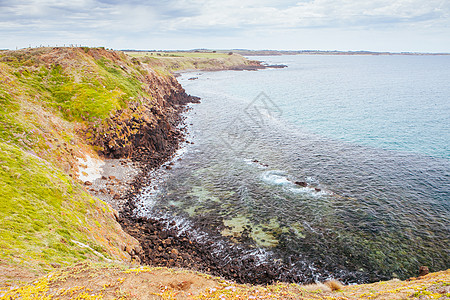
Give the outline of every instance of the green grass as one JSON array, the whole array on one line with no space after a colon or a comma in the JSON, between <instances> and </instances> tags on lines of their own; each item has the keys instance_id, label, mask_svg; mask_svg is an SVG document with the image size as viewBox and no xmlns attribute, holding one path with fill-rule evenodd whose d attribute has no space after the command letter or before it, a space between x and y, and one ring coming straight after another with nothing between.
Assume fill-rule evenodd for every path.
<instances>
[{"instance_id":1,"label":"green grass","mask_svg":"<svg viewBox=\"0 0 450 300\"><path fill-rule=\"evenodd\" d=\"M18 139L18 135L24 131L23 126L15 122L10 122L14 119L10 117L15 114L21 108L18 104L4 88L4 87L0 86L0 140L17 140Z\"/></svg>"},{"instance_id":2,"label":"green grass","mask_svg":"<svg viewBox=\"0 0 450 300\"><path fill-rule=\"evenodd\" d=\"M152 98L143 87L143 75L147 74L141 67L122 53L108 52L104 50L84 48L80 49L36 49L16 51L7 51L0 53L0 141L32 151L41 157L61 166L70 156L67 145L77 138L73 127L83 128L88 140L98 128L107 127L109 118L118 112L127 110L131 103L151 102Z\"/></svg>"},{"instance_id":3,"label":"green grass","mask_svg":"<svg viewBox=\"0 0 450 300\"><path fill-rule=\"evenodd\" d=\"M16 72L15 74L22 86L27 87L28 97L32 99L39 95L41 100L45 102L48 106L59 110L65 119L71 121L92 121L96 119L105 119L113 112L119 109L125 108L128 102L137 99L142 94L141 83L132 75L128 74L108 60L103 58L96 61L96 70L93 74L79 70L81 74L77 74L80 79L75 80L74 76L64 69L59 65L54 65L49 68L43 67L37 70L31 70L20 73Z\"/></svg>"},{"instance_id":4,"label":"green grass","mask_svg":"<svg viewBox=\"0 0 450 300\"><path fill-rule=\"evenodd\" d=\"M1 250L0 258L17 262L27 262L36 261L49 264L53 262L68 264L90 256L97 256L90 250L76 245L73 240L83 243L100 250L103 249L89 237L89 228L93 228L86 220L86 216L102 204L92 198L77 185L65 174L49 165L44 161L14 146L0 143L0 188L2 192L0 196L0 246Z\"/></svg>"},{"instance_id":5,"label":"green grass","mask_svg":"<svg viewBox=\"0 0 450 300\"><path fill-rule=\"evenodd\" d=\"M62 152L63 148L59 147L64 143L66 144L74 139L74 134L71 129L49 121L51 113L43 108L42 105L47 103L43 101L48 95L48 90L43 86L33 87L38 84L34 79L32 73L26 71L18 72L13 68L0 64L1 71L0 80L10 83L0 85L0 141L10 145L14 145L37 154L43 159L47 159L56 163L68 163L67 157L62 158ZM46 70L41 70L34 72L39 74L48 73Z\"/></svg>"},{"instance_id":6,"label":"green grass","mask_svg":"<svg viewBox=\"0 0 450 300\"><path fill-rule=\"evenodd\" d=\"M41 55L49 53L51 49L24 51L7 51L0 54L0 251L0 260L9 264L16 264L40 271L50 269L52 263L66 265L87 259L101 261L107 258L126 259L119 246L125 243L134 244L118 228L109 206L88 194L69 174L74 171L75 157L81 156L90 148L76 135L76 130L83 126L92 126L108 120L109 116L122 109L126 109L131 101L139 101L144 97L150 98L145 92L139 79L141 70L128 59L122 60L115 55L108 56L116 61L104 57L95 59L83 49L61 50L62 54L55 54L54 59L68 58L58 63L43 60ZM86 244L88 248L81 246L75 242Z\"/></svg>"}]
</instances>

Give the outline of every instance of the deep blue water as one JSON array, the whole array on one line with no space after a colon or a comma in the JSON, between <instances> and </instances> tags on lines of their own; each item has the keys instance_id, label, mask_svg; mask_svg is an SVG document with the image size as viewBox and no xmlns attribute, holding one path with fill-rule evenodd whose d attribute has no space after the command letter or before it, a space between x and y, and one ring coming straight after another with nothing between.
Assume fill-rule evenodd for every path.
<instances>
[{"instance_id":1,"label":"deep blue water","mask_svg":"<svg viewBox=\"0 0 450 300\"><path fill-rule=\"evenodd\" d=\"M159 169L154 175L159 179L140 196L141 214L176 220L179 226L194 233L199 241L216 240L218 256L229 247L241 247L262 261L279 259L291 269L316 279L333 277L352 282L356 276L370 281L382 278L414 276L420 265L428 265L432 271L450 268L449 250L450 220L450 56L281 56L255 58L274 64L286 64L289 68L239 72L230 71L184 74L179 80L189 93L202 98L202 103L193 106L187 117L190 144L183 149L182 160L176 160L172 170ZM227 244L217 240L224 235Z\"/></svg>"}]
</instances>

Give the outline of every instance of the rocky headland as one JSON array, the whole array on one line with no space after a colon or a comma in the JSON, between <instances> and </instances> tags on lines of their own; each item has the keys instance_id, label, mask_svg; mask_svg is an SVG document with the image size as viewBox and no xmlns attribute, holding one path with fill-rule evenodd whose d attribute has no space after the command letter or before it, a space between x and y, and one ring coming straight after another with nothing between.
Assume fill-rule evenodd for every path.
<instances>
[{"instance_id":1,"label":"rocky headland","mask_svg":"<svg viewBox=\"0 0 450 300\"><path fill-rule=\"evenodd\" d=\"M201 99L187 94L171 73L187 70L255 70L268 67L235 54L222 54L215 57L170 57L164 58L132 57L122 52L87 47L81 48L42 48L0 52L0 178L2 186L0 213L1 254L0 259L0 299L42 299L46 297L90 299L113 298L129 299L230 298L243 299L253 297L264 299L347 299L360 298L393 299L385 295L448 297L448 272L426 275L408 282L393 282L383 286L344 287L337 282L306 287L275 283L281 271L267 265L255 265L251 258L224 263L212 254L208 245L196 243L187 233L179 235L173 226L168 228L162 220L142 218L135 215L135 197L151 180L150 172L171 158L187 136L181 124L188 103L198 103ZM236 283L273 284L266 287L242 285ZM305 281L293 276L282 280L289 282ZM159 267L182 268L202 272L168 269ZM222 277L216 278L204 273Z\"/></svg>"}]
</instances>

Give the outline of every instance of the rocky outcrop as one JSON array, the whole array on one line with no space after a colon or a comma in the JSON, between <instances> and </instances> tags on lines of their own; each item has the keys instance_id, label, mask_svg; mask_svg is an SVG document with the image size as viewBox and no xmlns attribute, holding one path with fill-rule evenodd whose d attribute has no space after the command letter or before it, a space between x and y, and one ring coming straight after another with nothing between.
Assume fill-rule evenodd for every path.
<instances>
[{"instance_id":1,"label":"rocky outcrop","mask_svg":"<svg viewBox=\"0 0 450 300\"><path fill-rule=\"evenodd\" d=\"M167 159L176 149L179 141L182 137L182 133L177 127L180 121L180 115L187 103L198 103L200 98L188 95L174 77L170 75L159 75L147 65L142 65L134 59L134 64L138 64L141 70L141 74L138 78L147 97L143 97L138 101L132 102L124 109L118 110L99 126L95 123L91 123L84 128L84 135L91 135L90 143L96 147L101 155L108 158L130 158L140 161L145 161L147 165L155 166Z\"/></svg>"},{"instance_id":2,"label":"rocky outcrop","mask_svg":"<svg viewBox=\"0 0 450 300\"><path fill-rule=\"evenodd\" d=\"M130 207L125 207L125 210L122 212L120 222L125 231L138 240L143 250L134 254L139 257L141 262L145 264L155 266L185 268L205 272L231 280L240 283L269 284L274 282L280 278L280 273L287 271L284 269L274 269L272 265L258 263L252 256L242 260L236 258L244 255L236 249L229 253L222 255L232 258L230 262L225 263L223 258L213 254L215 250L211 243L201 244L190 237L188 233L179 234L176 228L168 229L160 220L134 217ZM284 281L294 281L294 277L286 277ZM169 224L173 227L175 223Z\"/></svg>"},{"instance_id":3,"label":"rocky outcrop","mask_svg":"<svg viewBox=\"0 0 450 300\"><path fill-rule=\"evenodd\" d=\"M209 55L193 56L185 56L181 55L176 57L172 56L148 56L148 52L147 55L140 55L134 59L150 66L154 69L167 73L174 73L198 70L207 71L215 71L228 70L245 71L243 70L251 71L268 68L280 68L287 67L284 65L270 65L264 64L260 61L250 60L238 54L231 53L227 55L216 53L210 53ZM130 51L130 55L134 55L136 54ZM191 80L196 79L193 76Z\"/></svg>"}]
</instances>

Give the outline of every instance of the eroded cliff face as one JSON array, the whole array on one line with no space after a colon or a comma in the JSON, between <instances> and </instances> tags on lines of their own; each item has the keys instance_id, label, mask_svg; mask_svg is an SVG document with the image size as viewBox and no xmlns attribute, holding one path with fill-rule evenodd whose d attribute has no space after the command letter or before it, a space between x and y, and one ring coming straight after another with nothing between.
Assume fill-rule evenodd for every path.
<instances>
[{"instance_id":1,"label":"eroded cliff face","mask_svg":"<svg viewBox=\"0 0 450 300\"><path fill-rule=\"evenodd\" d=\"M187 95L181 86L171 74L158 74L149 66L120 52L106 50L99 48L40 48L15 51L6 51L1 54L0 61L11 67L10 73L15 74L24 91L17 96L43 106L46 111L54 112L65 121L70 122L87 144L93 145L99 154L108 158L139 157L146 154L146 159L156 159L164 153L170 151L175 145L180 133L176 128L180 112L188 102L198 102L198 98ZM71 153L67 153L66 157L70 160Z\"/></svg>"},{"instance_id":2,"label":"eroded cliff face","mask_svg":"<svg viewBox=\"0 0 450 300\"><path fill-rule=\"evenodd\" d=\"M180 114L188 103L199 102L198 98L186 94L184 90L174 77L159 75L149 67L145 65L140 65L145 72L139 79L143 84L143 88L150 97L144 97L140 101L131 103L124 109L118 110L100 126L96 127L95 124L90 124L84 129L87 135L92 131L93 137L90 142L97 147L100 154L109 158L118 158L129 157L140 161L145 160L147 164L157 165L173 153L177 146L178 142L182 138L182 134L176 125L180 122Z\"/></svg>"}]
</instances>

